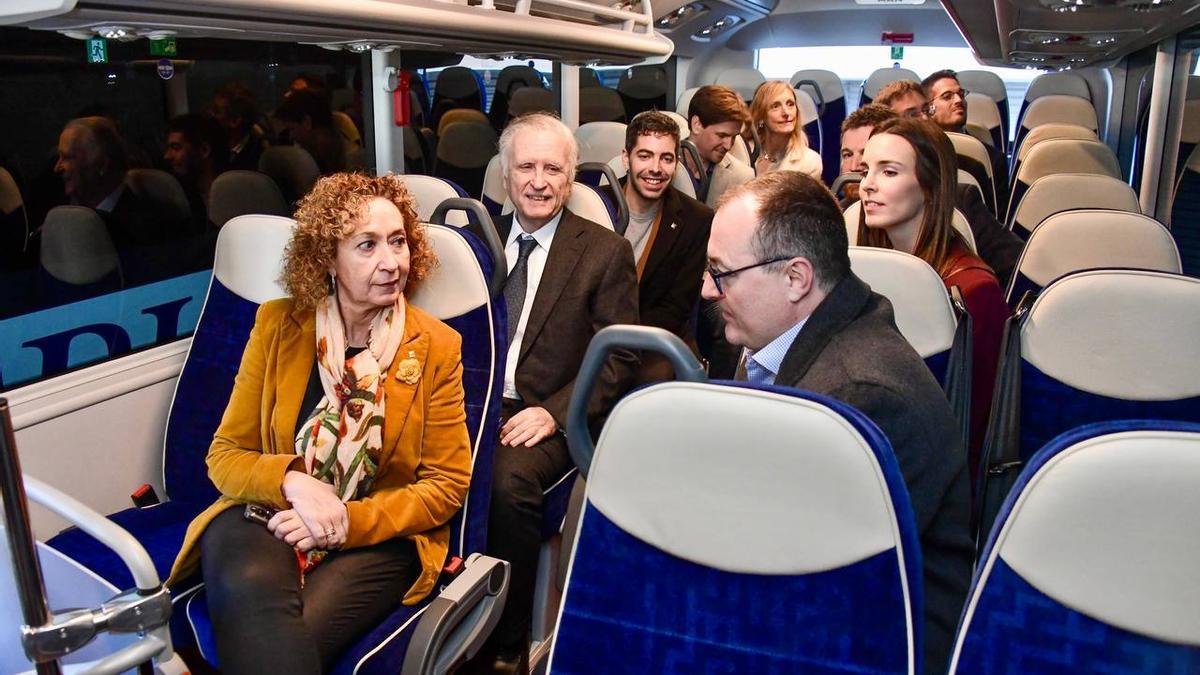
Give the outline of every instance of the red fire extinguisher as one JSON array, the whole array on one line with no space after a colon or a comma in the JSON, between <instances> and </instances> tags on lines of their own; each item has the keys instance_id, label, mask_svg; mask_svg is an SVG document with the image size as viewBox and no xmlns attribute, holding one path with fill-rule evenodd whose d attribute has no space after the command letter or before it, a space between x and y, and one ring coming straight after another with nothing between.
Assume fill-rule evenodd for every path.
<instances>
[{"instance_id":1,"label":"red fire extinguisher","mask_svg":"<svg viewBox=\"0 0 1200 675\"><path fill-rule=\"evenodd\" d=\"M410 73L401 71L397 76L397 85L393 92L393 100L394 122L397 127L406 126L410 123L411 116L410 103Z\"/></svg>"}]
</instances>

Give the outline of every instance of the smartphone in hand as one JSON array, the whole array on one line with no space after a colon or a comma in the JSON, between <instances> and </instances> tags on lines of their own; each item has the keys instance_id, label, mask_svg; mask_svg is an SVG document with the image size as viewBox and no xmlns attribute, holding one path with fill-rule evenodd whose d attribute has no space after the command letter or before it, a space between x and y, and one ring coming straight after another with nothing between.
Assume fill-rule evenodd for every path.
<instances>
[{"instance_id":1,"label":"smartphone in hand","mask_svg":"<svg viewBox=\"0 0 1200 675\"><path fill-rule=\"evenodd\" d=\"M243 513L245 520L258 523L266 527L269 520L275 515L276 511L267 507L256 504L247 504Z\"/></svg>"}]
</instances>

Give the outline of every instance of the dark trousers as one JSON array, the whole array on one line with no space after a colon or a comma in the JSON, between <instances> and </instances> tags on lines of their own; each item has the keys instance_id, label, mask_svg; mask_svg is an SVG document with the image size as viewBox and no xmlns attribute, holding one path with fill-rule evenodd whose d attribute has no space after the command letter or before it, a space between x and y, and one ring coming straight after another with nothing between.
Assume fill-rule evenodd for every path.
<instances>
[{"instance_id":1,"label":"dark trousers","mask_svg":"<svg viewBox=\"0 0 1200 675\"><path fill-rule=\"evenodd\" d=\"M332 553L307 575L302 589L294 548L275 538L264 526L244 520L240 506L221 513L204 532L201 541L203 575L221 672L228 674L277 672L292 675L319 673L330 668L351 643L383 620L399 603L422 569L413 543L406 539L393 539L379 544Z\"/></svg>"},{"instance_id":2,"label":"dark trousers","mask_svg":"<svg viewBox=\"0 0 1200 675\"><path fill-rule=\"evenodd\" d=\"M528 637L530 629L541 535L543 493L563 476L572 465L564 435L557 433L533 447L497 445L494 461L492 494L489 514L488 553L510 563L510 586L502 618L492 637L493 644L502 649L520 648ZM505 421L523 407L519 402L505 399L502 414Z\"/></svg>"}]
</instances>

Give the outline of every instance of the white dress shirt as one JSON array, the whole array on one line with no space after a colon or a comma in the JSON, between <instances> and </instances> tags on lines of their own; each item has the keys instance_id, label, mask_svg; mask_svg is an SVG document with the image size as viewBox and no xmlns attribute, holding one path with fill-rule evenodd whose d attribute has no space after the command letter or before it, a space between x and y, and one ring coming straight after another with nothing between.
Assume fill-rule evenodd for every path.
<instances>
[{"instance_id":1,"label":"white dress shirt","mask_svg":"<svg viewBox=\"0 0 1200 675\"><path fill-rule=\"evenodd\" d=\"M531 251L527 260L527 281L525 297L513 339L508 350L504 374L503 397L512 399L521 400L515 388L515 373L525 330L554 236L562 217L561 209L548 223L531 234L537 244ZM505 246L508 271L511 272L519 257L518 237L526 232L519 223L519 215L514 211L512 225Z\"/></svg>"},{"instance_id":2,"label":"white dress shirt","mask_svg":"<svg viewBox=\"0 0 1200 675\"><path fill-rule=\"evenodd\" d=\"M786 331L759 350L745 349L743 357L746 362L747 375L750 381L755 381L751 371L756 366L764 383L773 385L788 351L809 317L805 317Z\"/></svg>"}]
</instances>

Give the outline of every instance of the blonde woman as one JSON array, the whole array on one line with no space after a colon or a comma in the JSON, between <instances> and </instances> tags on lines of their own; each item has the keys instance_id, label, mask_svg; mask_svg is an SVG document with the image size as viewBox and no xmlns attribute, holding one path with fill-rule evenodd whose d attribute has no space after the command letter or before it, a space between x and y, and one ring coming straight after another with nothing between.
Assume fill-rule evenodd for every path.
<instances>
[{"instance_id":1,"label":"blonde woman","mask_svg":"<svg viewBox=\"0 0 1200 675\"><path fill-rule=\"evenodd\" d=\"M807 137L803 130L795 91L788 83L781 81L767 81L758 88L751 104L751 118L760 143L758 158L755 163L756 176L780 170L798 171L816 179L821 180L823 166L820 155L808 146Z\"/></svg>"}]
</instances>

